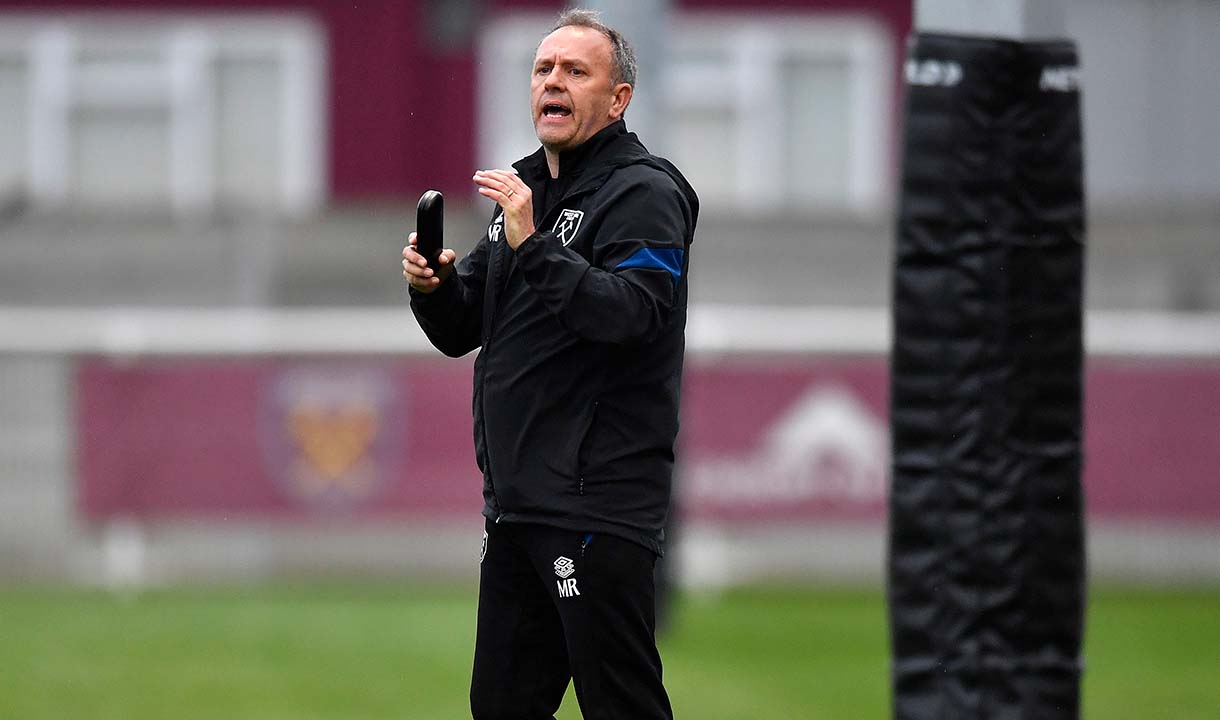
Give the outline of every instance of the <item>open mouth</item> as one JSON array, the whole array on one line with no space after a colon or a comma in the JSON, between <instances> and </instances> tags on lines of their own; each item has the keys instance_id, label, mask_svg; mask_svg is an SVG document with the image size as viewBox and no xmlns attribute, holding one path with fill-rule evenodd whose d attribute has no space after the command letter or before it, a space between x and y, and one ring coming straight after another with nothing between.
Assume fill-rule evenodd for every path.
<instances>
[{"instance_id":1,"label":"open mouth","mask_svg":"<svg viewBox=\"0 0 1220 720\"><path fill-rule=\"evenodd\" d=\"M544 117L553 118L565 117L571 115L571 110L566 106L557 102L547 102L542 109L542 114Z\"/></svg>"}]
</instances>

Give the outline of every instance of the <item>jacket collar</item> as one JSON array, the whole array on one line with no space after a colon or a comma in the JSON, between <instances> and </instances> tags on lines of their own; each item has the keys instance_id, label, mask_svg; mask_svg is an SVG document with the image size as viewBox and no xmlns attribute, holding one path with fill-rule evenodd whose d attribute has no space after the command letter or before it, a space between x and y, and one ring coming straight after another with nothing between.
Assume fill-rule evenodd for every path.
<instances>
[{"instance_id":1,"label":"jacket collar","mask_svg":"<svg viewBox=\"0 0 1220 720\"><path fill-rule=\"evenodd\" d=\"M580 146L560 153L559 162L560 178L574 180L583 176L590 167L608 170L633 161L638 153L629 153L624 158L622 150L626 149L620 141L629 137L630 143L639 149L639 156L647 154L633 134L628 132L624 121L620 119L597 132ZM551 178L544 149L540 147L537 151L513 164L519 172L539 182ZM601 158L607 155L611 156L608 161Z\"/></svg>"}]
</instances>

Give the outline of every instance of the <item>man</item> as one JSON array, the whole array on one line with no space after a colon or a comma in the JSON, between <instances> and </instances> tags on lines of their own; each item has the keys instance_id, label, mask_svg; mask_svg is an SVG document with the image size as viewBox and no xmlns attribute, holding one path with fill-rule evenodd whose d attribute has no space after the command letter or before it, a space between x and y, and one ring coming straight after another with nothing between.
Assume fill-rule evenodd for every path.
<instances>
[{"instance_id":1,"label":"man","mask_svg":"<svg viewBox=\"0 0 1220 720\"><path fill-rule=\"evenodd\" d=\"M486 234L460 263L452 250L444 250L435 273L415 250L415 233L403 253L413 312L434 346L454 358L481 346L475 365L473 406L476 455L484 480L486 522L471 697L473 718L552 718L572 678L584 718L672 718L655 641L653 568L662 548L674 455L686 312L688 255L698 211L696 193L672 164L649 154L621 119L631 99L636 71L633 53L621 35L587 11L568 11L537 47L531 86L532 119L542 147L507 170L478 171L473 178L480 194L497 202Z\"/></svg>"}]
</instances>

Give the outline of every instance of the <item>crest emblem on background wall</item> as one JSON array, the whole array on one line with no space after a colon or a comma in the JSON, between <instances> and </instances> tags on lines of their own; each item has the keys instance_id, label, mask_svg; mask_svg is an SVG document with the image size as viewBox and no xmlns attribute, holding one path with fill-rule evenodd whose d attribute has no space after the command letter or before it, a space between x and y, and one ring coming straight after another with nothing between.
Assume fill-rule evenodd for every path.
<instances>
[{"instance_id":1,"label":"crest emblem on background wall","mask_svg":"<svg viewBox=\"0 0 1220 720\"><path fill-rule=\"evenodd\" d=\"M352 508L372 498L382 489L387 473L385 453L390 431L397 421L397 396L394 385L377 369L348 366L307 366L286 369L272 382L264 407L263 432L264 457L267 471L289 495L305 504L324 509Z\"/></svg>"},{"instance_id":2,"label":"crest emblem on background wall","mask_svg":"<svg viewBox=\"0 0 1220 720\"><path fill-rule=\"evenodd\" d=\"M584 212L580 210L563 209L560 214L552 231L561 241L564 246L569 245L580 227Z\"/></svg>"}]
</instances>

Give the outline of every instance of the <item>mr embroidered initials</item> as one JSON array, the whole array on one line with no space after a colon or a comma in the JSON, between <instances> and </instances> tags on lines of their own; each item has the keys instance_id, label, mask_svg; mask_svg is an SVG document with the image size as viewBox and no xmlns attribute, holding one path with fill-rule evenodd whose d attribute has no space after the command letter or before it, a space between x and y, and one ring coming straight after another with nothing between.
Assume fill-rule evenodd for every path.
<instances>
[{"instance_id":1,"label":"mr embroidered initials","mask_svg":"<svg viewBox=\"0 0 1220 720\"><path fill-rule=\"evenodd\" d=\"M574 596L578 596L581 594L577 587L577 578L569 578L565 580L557 580L557 584L560 598L568 598Z\"/></svg>"},{"instance_id":2,"label":"mr embroidered initials","mask_svg":"<svg viewBox=\"0 0 1220 720\"><path fill-rule=\"evenodd\" d=\"M580 595L577 585L577 579L571 576L575 571L575 566L572 560L564 556L560 556L554 562L554 567L556 575L561 579L557 581L558 593L560 598L568 598Z\"/></svg>"}]
</instances>

